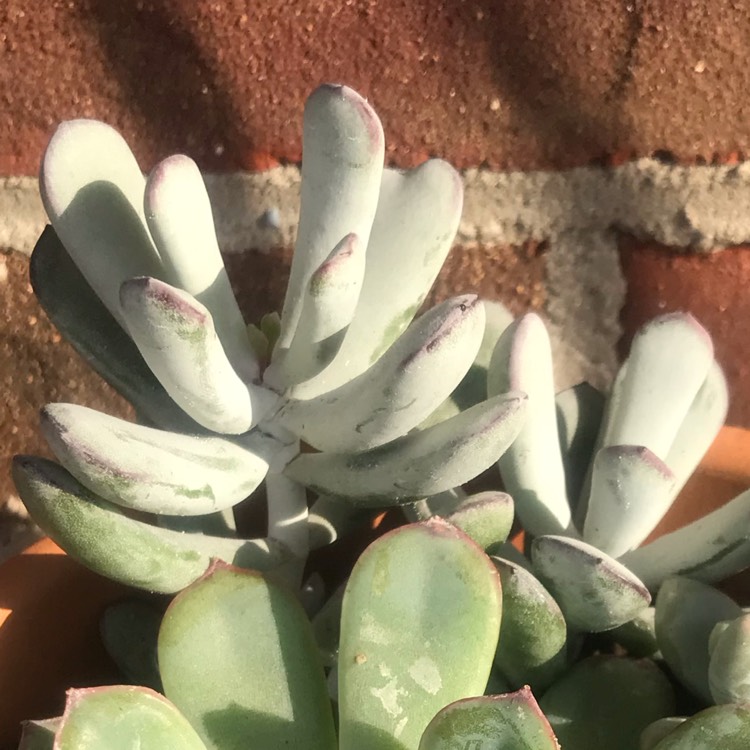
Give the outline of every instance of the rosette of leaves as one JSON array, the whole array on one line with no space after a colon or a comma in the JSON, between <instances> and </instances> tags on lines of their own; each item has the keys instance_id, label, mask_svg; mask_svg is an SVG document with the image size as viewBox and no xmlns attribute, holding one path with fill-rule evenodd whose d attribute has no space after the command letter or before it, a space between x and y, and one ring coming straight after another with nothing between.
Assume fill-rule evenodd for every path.
<instances>
[{"instance_id":1,"label":"rosette of leaves","mask_svg":"<svg viewBox=\"0 0 750 750\"><path fill-rule=\"evenodd\" d=\"M642 617L629 630L653 630L653 609L648 610L652 595L669 576L684 575L710 584L750 565L750 492L742 494L725 506L680 529L648 543L642 544L670 507L723 424L727 408L727 388L721 369L714 359L711 338L690 314L677 313L657 317L639 330L607 398L585 384L555 396L549 338L542 321L533 313L517 320L504 331L495 347L488 371L488 391L491 396L510 388L523 390L529 397L528 416L515 442L498 462L504 485L514 500L516 513L531 542L528 565L559 606L570 632L608 631Z\"/></svg>"},{"instance_id":2,"label":"rosette of leaves","mask_svg":"<svg viewBox=\"0 0 750 750\"><path fill-rule=\"evenodd\" d=\"M174 597L159 625L154 645L163 695L151 688L126 685L70 691L63 717L27 724L21 746L26 750L83 750L96 748L137 747L141 750L233 750L240 747L303 748L314 750L446 750L456 748L558 750L552 731L528 688L514 694L483 696L494 654L502 610L500 583L495 567L479 547L452 524L434 519L401 527L371 544L354 567L343 600L336 700L332 703L311 625L296 598L264 575L217 563L198 581Z\"/></svg>"},{"instance_id":3,"label":"rosette of leaves","mask_svg":"<svg viewBox=\"0 0 750 750\"><path fill-rule=\"evenodd\" d=\"M450 248L462 209L462 184L459 175L444 161L432 160L406 173L384 168L384 137L377 115L364 99L344 86L322 86L311 95L305 107L300 217L291 272L281 317L266 316L258 328L245 325L220 256L208 195L197 166L185 156L170 156L145 178L125 141L108 125L82 119L61 124L44 154L39 184L50 221L31 258L32 287L52 321L99 373L133 404L139 421L133 424L74 404L50 404L42 412L42 430L59 464L35 457L18 457L13 471L18 490L35 521L70 554L105 575L145 589L172 594L201 577L213 557L235 565L268 570L331 540L369 509L408 503L457 487L494 463L517 435L526 409L522 393L500 394L436 424L415 430L464 377L483 343L485 308L472 294L449 299L412 322ZM231 509L263 484L268 503L268 537L249 540L236 536ZM308 491L319 499L308 512Z\"/></svg>"}]
</instances>

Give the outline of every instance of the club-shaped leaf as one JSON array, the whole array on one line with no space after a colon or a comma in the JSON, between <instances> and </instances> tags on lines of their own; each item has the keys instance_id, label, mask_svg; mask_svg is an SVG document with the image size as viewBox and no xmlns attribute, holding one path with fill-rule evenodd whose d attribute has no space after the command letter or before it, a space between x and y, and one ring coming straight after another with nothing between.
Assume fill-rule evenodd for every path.
<instances>
[{"instance_id":1,"label":"club-shaped leaf","mask_svg":"<svg viewBox=\"0 0 750 750\"><path fill-rule=\"evenodd\" d=\"M71 120L59 125L45 150L40 173L40 189L45 209L58 236L88 282L114 317L122 324L123 320L119 303L119 287L124 280L137 276L161 277L163 272L160 260L147 229L142 206L145 180L133 155L123 138L111 126L92 120Z\"/></svg>"},{"instance_id":2,"label":"club-shaped leaf","mask_svg":"<svg viewBox=\"0 0 750 750\"><path fill-rule=\"evenodd\" d=\"M675 476L667 465L647 448L638 446L609 446L598 451L594 460L588 509L583 529L583 540L616 558L640 544L659 522L670 506L674 497Z\"/></svg>"},{"instance_id":3,"label":"club-shaped leaf","mask_svg":"<svg viewBox=\"0 0 750 750\"><path fill-rule=\"evenodd\" d=\"M458 527L489 554L493 554L507 539L512 526L514 514L512 498L507 493L494 491L488 491L472 495L464 499L453 512L446 516L446 520Z\"/></svg>"},{"instance_id":4,"label":"club-shaped leaf","mask_svg":"<svg viewBox=\"0 0 750 750\"><path fill-rule=\"evenodd\" d=\"M323 671L309 622L302 607L292 594L268 581L256 573L216 564L206 576L176 597L165 613L158 639L158 657L165 693L197 729L209 750L231 750L244 747L273 748L308 748L312 750L336 750L336 741L332 714Z\"/></svg>"},{"instance_id":5,"label":"club-shaped leaf","mask_svg":"<svg viewBox=\"0 0 750 750\"><path fill-rule=\"evenodd\" d=\"M287 350L280 350L273 362L264 374L264 381L281 391L314 377L329 365L338 352L349 325L354 316L365 272L365 248L356 234L348 234L338 244L317 270L312 274L306 288L300 318L292 342Z\"/></svg>"},{"instance_id":6,"label":"club-shaped leaf","mask_svg":"<svg viewBox=\"0 0 750 750\"><path fill-rule=\"evenodd\" d=\"M529 684L538 693L542 693L567 666L566 651L567 629L564 617L557 603L537 579L523 568L503 559L492 557L493 561L501 577L503 601L503 616L495 659L495 663L514 690Z\"/></svg>"},{"instance_id":7,"label":"club-shaped leaf","mask_svg":"<svg viewBox=\"0 0 750 750\"><path fill-rule=\"evenodd\" d=\"M340 750L417 749L423 730L441 707L465 697L482 694L490 672L500 626L501 600L499 578L489 558L457 528L438 518L407 526L384 535L363 553L353 570L344 596L338 669L339 683Z\"/></svg>"},{"instance_id":8,"label":"club-shaped leaf","mask_svg":"<svg viewBox=\"0 0 750 750\"><path fill-rule=\"evenodd\" d=\"M505 487L514 499L517 515L526 531L533 535L558 534L571 530L571 512L567 498L565 477L560 446L558 439L552 361L549 337L543 322L536 314L530 313L514 321L502 334L494 351L488 374L488 393L492 396L508 390L520 390L529 396L526 420L517 438L500 460L499 465Z\"/></svg>"},{"instance_id":9,"label":"club-shaped leaf","mask_svg":"<svg viewBox=\"0 0 750 750\"><path fill-rule=\"evenodd\" d=\"M222 260L216 235L211 207L203 179L195 162L183 155L174 155L159 163L150 175L146 185L144 203L145 217L164 266L164 279L174 286L193 296L209 310L228 358L243 381L254 382L259 376L259 365L249 344L245 325Z\"/></svg>"},{"instance_id":10,"label":"club-shaped leaf","mask_svg":"<svg viewBox=\"0 0 750 750\"><path fill-rule=\"evenodd\" d=\"M654 590L669 576L684 575L709 583L718 581L750 566L750 490L741 494L722 507L683 527L624 555L620 561L643 581L648 588Z\"/></svg>"},{"instance_id":11,"label":"club-shaped leaf","mask_svg":"<svg viewBox=\"0 0 750 750\"><path fill-rule=\"evenodd\" d=\"M603 433L603 446L620 445L639 445L647 447L662 460L666 459L684 420L713 363L713 349L710 336L691 315L684 313L672 313L655 319L639 330L632 343L625 375L611 395L612 404Z\"/></svg>"},{"instance_id":12,"label":"club-shaped leaf","mask_svg":"<svg viewBox=\"0 0 750 750\"><path fill-rule=\"evenodd\" d=\"M724 628L720 625L715 627L709 642L710 658L708 676L711 695L716 703L750 703L750 614L744 614L729 622Z\"/></svg>"},{"instance_id":13,"label":"club-shaped leaf","mask_svg":"<svg viewBox=\"0 0 750 750\"><path fill-rule=\"evenodd\" d=\"M204 515L232 507L251 494L267 474L268 463L259 452L219 437L185 435L141 426L75 404L49 404L41 412L41 430L59 461L85 486L100 497L122 506L159 514L184 515Z\"/></svg>"},{"instance_id":14,"label":"club-shaped leaf","mask_svg":"<svg viewBox=\"0 0 750 750\"><path fill-rule=\"evenodd\" d=\"M689 718L669 733L655 746L652 750L717 750L745 750L750 744L750 704L729 704L707 708Z\"/></svg>"},{"instance_id":15,"label":"club-shaped leaf","mask_svg":"<svg viewBox=\"0 0 750 750\"><path fill-rule=\"evenodd\" d=\"M653 721L672 714L675 709L675 696L669 681L652 660L637 660L608 656L594 656L580 662L549 688L540 701L541 709L548 718L562 748L576 750L636 750L641 732Z\"/></svg>"},{"instance_id":16,"label":"club-shaped leaf","mask_svg":"<svg viewBox=\"0 0 750 750\"><path fill-rule=\"evenodd\" d=\"M531 552L533 570L541 582L556 599L570 627L585 632L599 632L609 630L630 620L651 603L651 597L644 585L626 568L618 562L592 546L573 539L556 536L542 536L533 540Z\"/></svg>"},{"instance_id":17,"label":"club-shaped leaf","mask_svg":"<svg viewBox=\"0 0 750 750\"><path fill-rule=\"evenodd\" d=\"M242 540L190 534L159 528L126 516L120 508L92 494L59 465L45 459L18 455L13 463L13 477L20 496L36 523L60 545L70 556L103 575L142 589L164 593L175 593L203 575L213 557L245 567L271 570L286 561L289 556L285 546L271 540Z\"/></svg>"},{"instance_id":18,"label":"club-shaped leaf","mask_svg":"<svg viewBox=\"0 0 750 750\"><path fill-rule=\"evenodd\" d=\"M134 747L140 750L206 750L206 746L191 725L167 699L148 688L131 686L109 686L68 691L65 710L55 741L54 750L129 750Z\"/></svg>"},{"instance_id":19,"label":"club-shaped leaf","mask_svg":"<svg viewBox=\"0 0 750 750\"><path fill-rule=\"evenodd\" d=\"M726 595L711 587L689 578L673 577L664 581L657 595L655 605L655 627L657 639L662 655L672 671L683 684L707 702L712 701L708 680L709 658L709 640L711 632L719 622L736 618L742 614L741 609Z\"/></svg>"},{"instance_id":20,"label":"club-shaped leaf","mask_svg":"<svg viewBox=\"0 0 750 750\"><path fill-rule=\"evenodd\" d=\"M453 703L440 710L425 730L419 745L419 750L506 750L561 750L547 719L542 712L529 688L525 687L514 693L468 698Z\"/></svg>"},{"instance_id":21,"label":"club-shaped leaf","mask_svg":"<svg viewBox=\"0 0 750 750\"><path fill-rule=\"evenodd\" d=\"M146 362L170 395L192 418L208 429L223 433L238 434L247 431L262 418L275 402L275 395L263 388L243 381L233 369L215 332L211 315L205 307L188 294L155 279L142 277L123 282L120 295L123 314L129 331Z\"/></svg>"},{"instance_id":22,"label":"club-shaped leaf","mask_svg":"<svg viewBox=\"0 0 750 750\"><path fill-rule=\"evenodd\" d=\"M464 483L490 466L508 447L518 433L525 415L525 395L510 393L489 400L437 425L360 453L331 453L301 454L286 467L285 473L293 479L321 494L346 496L353 502L366 506L390 505L399 500L405 502L441 492Z\"/></svg>"},{"instance_id":23,"label":"club-shaped leaf","mask_svg":"<svg viewBox=\"0 0 750 750\"><path fill-rule=\"evenodd\" d=\"M103 644L125 680L134 685L141 685L162 692L162 688L157 659L157 638L163 612L153 603L142 599L127 599L109 606L105 611L100 624L100 630Z\"/></svg>"},{"instance_id":24,"label":"club-shaped leaf","mask_svg":"<svg viewBox=\"0 0 750 750\"><path fill-rule=\"evenodd\" d=\"M89 365L132 404L137 412L163 427L186 432L197 431L203 429L185 414L169 396L146 364L132 340L99 299L68 254L51 226L47 226L38 240L31 257L29 273L35 295L51 320Z\"/></svg>"},{"instance_id":25,"label":"club-shaped leaf","mask_svg":"<svg viewBox=\"0 0 750 750\"><path fill-rule=\"evenodd\" d=\"M592 458L595 453L596 442L604 412L605 398L603 393L586 382L582 382L557 394L555 399L557 414L557 423L567 487L567 494L573 515L576 516L576 507L580 498Z\"/></svg>"},{"instance_id":26,"label":"club-shaped leaf","mask_svg":"<svg viewBox=\"0 0 750 750\"><path fill-rule=\"evenodd\" d=\"M314 91L306 101L304 116L302 176L300 217L291 271L283 309L281 330L278 342L279 354L290 346L300 320L306 288L314 271L319 268L331 251L346 235L353 233L357 235L363 247L367 247L378 201L384 158L384 139L381 124L375 112L366 101L350 88L343 86L323 85Z\"/></svg>"},{"instance_id":27,"label":"club-shaped leaf","mask_svg":"<svg viewBox=\"0 0 750 750\"><path fill-rule=\"evenodd\" d=\"M643 610L630 621L612 630L607 632L607 636L626 651L629 656L636 658L643 658L653 656L658 652L659 647L655 631L655 606L649 606Z\"/></svg>"},{"instance_id":28,"label":"club-shaped leaf","mask_svg":"<svg viewBox=\"0 0 750 750\"><path fill-rule=\"evenodd\" d=\"M666 458L666 463L675 475L676 483L673 493L676 495L680 491L703 457L724 423L728 408L728 389L724 374L717 362L713 361L709 369L705 380L695 397L676 435L673 443Z\"/></svg>"},{"instance_id":29,"label":"club-shaped leaf","mask_svg":"<svg viewBox=\"0 0 750 750\"><path fill-rule=\"evenodd\" d=\"M289 402L279 416L283 425L298 432L304 440L320 450L354 452L385 443L407 433L429 415L452 391L464 375L481 342L484 326L484 307L474 295L467 295L451 299L434 308L417 320L399 339L378 362L358 377L330 392L309 400Z\"/></svg>"},{"instance_id":30,"label":"club-shaped leaf","mask_svg":"<svg viewBox=\"0 0 750 750\"><path fill-rule=\"evenodd\" d=\"M309 398L337 387L363 372L388 349L414 318L434 281L452 245L462 211L463 187L461 176L446 162L434 159L404 173L387 169L383 174L376 214L367 246L367 267L356 313L336 358L328 369L293 393L300 398Z\"/></svg>"}]
</instances>

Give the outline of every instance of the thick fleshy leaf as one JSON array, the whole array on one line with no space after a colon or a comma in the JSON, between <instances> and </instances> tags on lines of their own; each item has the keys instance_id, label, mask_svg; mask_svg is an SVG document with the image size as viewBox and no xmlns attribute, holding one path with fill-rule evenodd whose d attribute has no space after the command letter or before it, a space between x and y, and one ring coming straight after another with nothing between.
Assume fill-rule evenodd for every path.
<instances>
[{"instance_id":1,"label":"thick fleshy leaf","mask_svg":"<svg viewBox=\"0 0 750 750\"><path fill-rule=\"evenodd\" d=\"M665 461L676 477L675 495L681 490L714 440L725 420L728 408L728 389L725 376L720 366L714 361L709 369L705 380L695 397L676 435Z\"/></svg>"},{"instance_id":2,"label":"thick fleshy leaf","mask_svg":"<svg viewBox=\"0 0 750 750\"><path fill-rule=\"evenodd\" d=\"M707 702L712 701L708 680L710 635L717 623L739 617L742 613L740 608L727 596L714 588L688 578L675 577L665 580L657 595L655 605L655 627L657 639L662 655L672 671L684 685Z\"/></svg>"},{"instance_id":3,"label":"thick fleshy leaf","mask_svg":"<svg viewBox=\"0 0 750 750\"><path fill-rule=\"evenodd\" d=\"M715 706L704 710L683 722L660 741L653 750L725 750L746 750L750 745L750 704Z\"/></svg>"},{"instance_id":4,"label":"thick fleshy leaf","mask_svg":"<svg viewBox=\"0 0 750 750\"><path fill-rule=\"evenodd\" d=\"M708 676L711 695L716 703L750 703L750 614L745 614L729 622L725 627L719 626L715 627L709 642L710 658Z\"/></svg>"},{"instance_id":5,"label":"thick fleshy leaf","mask_svg":"<svg viewBox=\"0 0 750 750\"><path fill-rule=\"evenodd\" d=\"M607 636L627 652L628 656L636 658L642 658L652 656L658 652L659 647L655 631L655 607L649 606L636 615L632 620L612 630L607 632Z\"/></svg>"},{"instance_id":6,"label":"thick fleshy leaf","mask_svg":"<svg viewBox=\"0 0 750 750\"><path fill-rule=\"evenodd\" d=\"M583 529L583 537L585 541L613 557L618 557L634 548L646 538L669 508L674 497L675 476L666 464L647 448L638 446L609 446L598 451L594 460L588 509Z\"/></svg>"},{"instance_id":7,"label":"thick fleshy leaf","mask_svg":"<svg viewBox=\"0 0 750 750\"><path fill-rule=\"evenodd\" d=\"M123 283L120 294L123 313L128 329L144 359L170 395L192 418L208 429L223 433L238 434L248 430L265 416L275 402L276 396L266 389L243 381L233 369L215 332L211 315L205 307L187 293L152 278L134 278Z\"/></svg>"},{"instance_id":8,"label":"thick fleshy leaf","mask_svg":"<svg viewBox=\"0 0 750 750\"><path fill-rule=\"evenodd\" d=\"M672 313L654 319L639 330L632 343L625 375L611 395L612 407L608 413L603 435L603 446L620 445L636 445L645 446L661 459L666 460L678 432L713 363L713 349L710 336L691 315L684 313Z\"/></svg>"},{"instance_id":9,"label":"thick fleshy leaf","mask_svg":"<svg viewBox=\"0 0 750 750\"><path fill-rule=\"evenodd\" d=\"M409 502L417 498L438 493L464 483L490 466L508 447L518 433L525 415L525 395L510 393L489 400L434 426L360 453L330 453L302 454L286 467L285 474L321 494L346 496L359 505L375 507L392 504L396 501Z\"/></svg>"},{"instance_id":10,"label":"thick fleshy leaf","mask_svg":"<svg viewBox=\"0 0 750 750\"><path fill-rule=\"evenodd\" d=\"M343 599L346 586L345 582L332 594L312 620L313 633L324 665L328 668L335 667L338 657L340 638L341 615Z\"/></svg>"},{"instance_id":11,"label":"thick fleshy leaf","mask_svg":"<svg viewBox=\"0 0 750 750\"><path fill-rule=\"evenodd\" d=\"M122 282L130 277L147 275L159 278L163 272L159 256L148 232L142 207L145 181L135 158L123 138L111 127L101 122L90 120L71 120L59 125L48 145L43 158L40 175L40 189L45 209L58 236L88 282L114 317L122 324L123 320L119 304L119 289Z\"/></svg>"},{"instance_id":12,"label":"thick fleshy leaf","mask_svg":"<svg viewBox=\"0 0 750 750\"><path fill-rule=\"evenodd\" d=\"M339 661L340 750L379 750L383 747L416 750L423 731L439 709L456 700L483 692L489 675L500 626L501 594L498 574L484 552L455 527L437 518L426 522L402 527L381 537L366 550L355 565L344 596Z\"/></svg>"},{"instance_id":13,"label":"thick fleshy leaf","mask_svg":"<svg viewBox=\"0 0 750 750\"><path fill-rule=\"evenodd\" d=\"M636 660L607 656L595 656L580 662L553 685L540 700L541 709L548 718L562 748L572 750L636 750L641 732L653 721L672 714L675 709L675 697L669 681L656 664L650 660Z\"/></svg>"},{"instance_id":14,"label":"thick fleshy leaf","mask_svg":"<svg viewBox=\"0 0 750 750\"><path fill-rule=\"evenodd\" d=\"M508 694L468 698L453 703L440 710L424 731L418 750L519 750L526 748L536 750L561 750L547 719L540 709L529 688L525 687L517 692Z\"/></svg>"},{"instance_id":15,"label":"thick fleshy leaf","mask_svg":"<svg viewBox=\"0 0 750 750\"><path fill-rule=\"evenodd\" d=\"M314 91L306 101L304 116L302 176L300 217L292 265L283 309L278 357L291 344L301 317L305 292L311 277L342 238L351 233L358 235L363 247L367 247L378 202L384 157L384 137L379 119L366 100L346 86L323 85Z\"/></svg>"},{"instance_id":16,"label":"thick fleshy leaf","mask_svg":"<svg viewBox=\"0 0 750 750\"><path fill-rule=\"evenodd\" d=\"M481 342L484 326L484 307L474 295L465 295L447 301L427 312L408 329L380 360L360 376L330 392L309 400L289 402L278 416L282 424L298 433L304 440L320 450L352 452L374 447L404 435L421 422L449 395L464 375Z\"/></svg>"},{"instance_id":17,"label":"thick fleshy leaf","mask_svg":"<svg viewBox=\"0 0 750 750\"><path fill-rule=\"evenodd\" d=\"M134 750L206 750L206 746L191 725L167 699L150 689L132 686L109 686L68 691L65 711L54 744L54 750Z\"/></svg>"},{"instance_id":18,"label":"thick fleshy leaf","mask_svg":"<svg viewBox=\"0 0 750 750\"><path fill-rule=\"evenodd\" d=\"M458 527L489 554L494 554L495 550L506 541L512 526L514 514L512 498L505 492L487 491L472 495L464 499L454 511L446 516L446 520Z\"/></svg>"},{"instance_id":19,"label":"thick fleshy leaf","mask_svg":"<svg viewBox=\"0 0 750 750\"><path fill-rule=\"evenodd\" d=\"M102 641L109 655L117 666L125 680L132 684L145 686L161 692L162 688L157 659L157 639L163 612L153 603L142 599L127 599L109 606L105 611L100 624Z\"/></svg>"},{"instance_id":20,"label":"thick fleshy leaf","mask_svg":"<svg viewBox=\"0 0 750 750\"><path fill-rule=\"evenodd\" d=\"M647 589L629 570L612 558L592 546L573 539L556 536L545 536L534 539L531 550L533 570L543 584L555 598L571 627L584 632L599 632L608 630L627 622L649 605L651 598Z\"/></svg>"},{"instance_id":21,"label":"thick fleshy leaf","mask_svg":"<svg viewBox=\"0 0 750 750\"><path fill-rule=\"evenodd\" d=\"M542 585L531 573L507 560L493 557L493 561L501 577L503 600L503 615L497 651L494 662L514 690L528 684L539 693L545 690L565 668L567 664L566 653L567 629L564 617L557 603Z\"/></svg>"},{"instance_id":22,"label":"thick fleshy leaf","mask_svg":"<svg viewBox=\"0 0 750 750\"><path fill-rule=\"evenodd\" d=\"M517 515L526 531L533 535L558 534L570 531L571 517L560 445L558 439L552 360L549 337L543 322L536 314L530 313L515 321L502 334L493 354L488 376L488 393L492 396L508 390L520 390L529 397L526 420L516 440L498 462L505 487L514 499Z\"/></svg>"},{"instance_id":23,"label":"thick fleshy leaf","mask_svg":"<svg viewBox=\"0 0 750 750\"><path fill-rule=\"evenodd\" d=\"M213 557L245 567L271 569L286 561L289 556L285 546L271 540L241 540L182 533L156 527L126 516L120 508L92 494L59 465L45 459L18 455L13 463L13 477L20 496L36 523L72 557L105 576L139 588L162 593L175 593L203 575Z\"/></svg>"},{"instance_id":24,"label":"thick fleshy leaf","mask_svg":"<svg viewBox=\"0 0 750 750\"><path fill-rule=\"evenodd\" d=\"M245 747L272 748L308 748L312 750L336 750L336 738L324 675L309 622L302 607L292 594L266 580L258 574L218 565L199 581L176 597L165 613L158 639L158 657L165 693L197 729L209 750L232 750Z\"/></svg>"},{"instance_id":25,"label":"thick fleshy leaf","mask_svg":"<svg viewBox=\"0 0 750 750\"><path fill-rule=\"evenodd\" d=\"M300 398L309 398L337 387L363 372L386 351L411 322L424 301L452 245L462 211L463 187L461 176L446 162L434 159L404 173L387 169L383 174L376 214L367 246L367 267L356 313L336 359L319 377L308 382L294 395Z\"/></svg>"},{"instance_id":26,"label":"thick fleshy leaf","mask_svg":"<svg viewBox=\"0 0 750 750\"><path fill-rule=\"evenodd\" d=\"M279 351L273 362L264 374L264 381L280 392L314 377L329 365L339 351L348 327L354 316L365 273L365 248L356 234L348 234L338 244L317 270L312 274L306 288L300 317L294 337L288 349Z\"/></svg>"},{"instance_id":27,"label":"thick fleshy leaf","mask_svg":"<svg viewBox=\"0 0 750 750\"><path fill-rule=\"evenodd\" d=\"M660 741L685 721L687 717L665 717L654 722L645 728L641 734L639 748L639 750L654 750Z\"/></svg>"},{"instance_id":28,"label":"thick fleshy leaf","mask_svg":"<svg viewBox=\"0 0 750 750\"><path fill-rule=\"evenodd\" d=\"M61 716L53 719L30 721L23 722L22 734L18 750L54 750L54 745L55 735L61 721Z\"/></svg>"},{"instance_id":29,"label":"thick fleshy leaf","mask_svg":"<svg viewBox=\"0 0 750 750\"><path fill-rule=\"evenodd\" d=\"M672 575L685 575L709 583L718 581L750 566L750 491L746 491L720 508L681 528L624 555L620 560L652 590L657 589L663 580Z\"/></svg>"},{"instance_id":30,"label":"thick fleshy leaf","mask_svg":"<svg viewBox=\"0 0 750 750\"><path fill-rule=\"evenodd\" d=\"M86 361L109 383L133 405L139 414L163 427L188 432L202 430L200 426L186 415L169 396L147 365L130 337L102 303L71 259L51 226L47 226L38 240L31 257L29 274L34 293L50 319Z\"/></svg>"},{"instance_id":31,"label":"thick fleshy leaf","mask_svg":"<svg viewBox=\"0 0 750 750\"><path fill-rule=\"evenodd\" d=\"M572 513L576 518L576 507L579 501L595 449L598 434L604 413L605 397L603 393L586 382L582 382L557 394L555 399L557 414L558 431L565 471L567 493Z\"/></svg>"},{"instance_id":32,"label":"thick fleshy leaf","mask_svg":"<svg viewBox=\"0 0 750 750\"><path fill-rule=\"evenodd\" d=\"M59 461L85 486L100 497L122 506L159 514L184 515L204 515L232 507L251 494L264 478L268 469L268 459L246 447L218 437L184 435L141 426L75 404L49 404L41 412L41 430Z\"/></svg>"},{"instance_id":33,"label":"thick fleshy leaf","mask_svg":"<svg viewBox=\"0 0 750 750\"><path fill-rule=\"evenodd\" d=\"M246 382L255 381L259 374L259 365L249 344L245 324L224 266L216 236L211 206L200 171L194 161L185 155L174 155L159 163L150 174L146 185L144 203L145 217L164 266L164 280L194 297L209 310L219 337L230 361L240 377Z\"/></svg>"}]
</instances>

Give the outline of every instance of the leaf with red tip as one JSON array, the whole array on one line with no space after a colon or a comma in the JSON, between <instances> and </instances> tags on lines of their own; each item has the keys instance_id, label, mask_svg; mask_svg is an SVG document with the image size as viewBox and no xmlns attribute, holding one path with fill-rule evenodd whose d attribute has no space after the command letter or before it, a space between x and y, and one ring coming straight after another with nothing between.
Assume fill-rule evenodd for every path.
<instances>
[{"instance_id":1,"label":"leaf with red tip","mask_svg":"<svg viewBox=\"0 0 750 750\"><path fill-rule=\"evenodd\" d=\"M687 719L671 731L655 746L653 750L723 750L746 750L750 745L750 704L728 704L708 708Z\"/></svg>"},{"instance_id":2,"label":"leaf with red tip","mask_svg":"<svg viewBox=\"0 0 750 750\"><path fill-rule=\"evenodd\" d=\"M530 689L525 687L515 693L469 698L452 703L441 710L426 728L419 745L419 750L552 750L561 750L549 723L539 707Z\"/></svg>"}]
</instances>

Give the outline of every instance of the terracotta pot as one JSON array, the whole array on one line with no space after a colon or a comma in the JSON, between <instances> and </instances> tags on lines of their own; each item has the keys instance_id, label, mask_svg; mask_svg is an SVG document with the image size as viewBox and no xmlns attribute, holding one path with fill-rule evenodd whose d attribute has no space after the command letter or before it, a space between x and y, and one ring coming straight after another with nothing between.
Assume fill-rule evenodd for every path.
<instances>
[{"instance_id":1,"label":"terracotta pot","mask_svg":"<svg viewBox=\"0 0 750 750\"><path fill-rule=\"evenodd\" d=\"M43 539L0 566L0 750L16 749L20 734L20 720L34 718L44 718L60 714L64 705L65 691L70 687L117 682L115 669L105 652L99 637L99 621L105 606L127 594L128 589L88 570L67 556L50 539Z\"/></svg>"}]
</instances>

